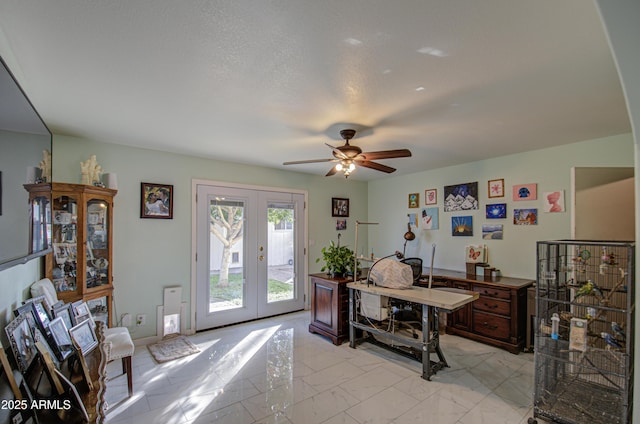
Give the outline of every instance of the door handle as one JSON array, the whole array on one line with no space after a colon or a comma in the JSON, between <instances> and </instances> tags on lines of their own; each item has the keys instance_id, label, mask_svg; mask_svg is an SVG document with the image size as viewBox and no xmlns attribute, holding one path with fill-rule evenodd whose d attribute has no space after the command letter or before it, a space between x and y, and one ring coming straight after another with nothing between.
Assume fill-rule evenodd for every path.
<instances>
[{"instance_id":1,"label":"door handle","mask_svg":"<svg viewBox=\"0 0 640 424\"><path fill-rule=\"evenodd\" d=\"M262 261L264 260L264 256L263 255L259 255L258 258L261 262Z\"/></svg>"}]
</instances>

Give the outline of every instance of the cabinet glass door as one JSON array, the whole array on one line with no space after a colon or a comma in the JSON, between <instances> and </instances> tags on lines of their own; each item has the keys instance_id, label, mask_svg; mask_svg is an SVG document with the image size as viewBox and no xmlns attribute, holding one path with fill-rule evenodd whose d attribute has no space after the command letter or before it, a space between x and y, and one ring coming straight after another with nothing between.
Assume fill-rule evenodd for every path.
<instances>
[{"instance_id":1,"label":"cabinet glass door","mask_svg":"<svg viewBox=\"0 0 640 424\"><path fill-rule=\"evenodd\" d=\"M48 196L43 195L34 197L31 201L31 226L31 253L44 250L50 247L51 239L51 226L50 217L51 203Z\"/></svg>"},{"instance_id":2,"label":"cabinet glass door","mask_svg":"<svg viewBox=\"0 0 640 424\"><path fill-rule=\"evenodd\" d=\"M71 196L63 195L53 198L53 207L52 242L54 262L54 266L52 274L54 284L58 292L77 291L77 250L78 224L77 220L78 216L78 204L77 199Z\"/></svg>"},{"instance_id":3,"label":"cabinet glass door","mask_svg":"<svg viewBox=\"0 0 640 424\"><path fill-rule=\"evenodd\" d=\"M99 199L92 199L87 202L86 226L87 230L86 239L85 265L86 275L86 287L91 288L108 285L110 281L109 274L109 240L108 235L109 213L109 205L106 201Z\"/></svg>"}]
</instances>

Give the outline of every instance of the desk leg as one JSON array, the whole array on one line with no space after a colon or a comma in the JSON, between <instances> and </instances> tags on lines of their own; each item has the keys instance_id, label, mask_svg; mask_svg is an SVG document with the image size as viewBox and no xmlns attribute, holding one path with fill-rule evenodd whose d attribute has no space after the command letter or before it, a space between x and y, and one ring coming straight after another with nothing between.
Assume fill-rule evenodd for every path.
<instances>
[{"instance_id":1,"label":"desk leg","mask_svg":"<svg viewBox=\"0 0 640 424\"><path fill-rule=\"evenodd\" d=\"M356 347L355 336L355 329L351 322L356 322L356 314L355 293L353 288L349 288L349 323L350 321L349 328L349 340L351 349Z\"/></svg>"},{"instance_id":2,"label":"desk leg","mask_svg":"<svg viewBox=\"0 0 640 424\"><path fill-rule=\"evenodd\" d=\"M430 320L431 308L427 305L422 304L422 364L423 368L422 379L430 380L432 374L432 370L430 358L431 345L430 326Z\"/></svg>"},{"instance_id":3,"label":"desk leg","mask_svg":"<svg viewBox=\"0 0 640 424\"><path fill-rule=\"evenodd\" d=\"M436 353L437 353L439 361L439 369L445 367L449 367L449 366L444 356L439 343L439 309L434 307L432 310L433 314L433 326L434 328L433 333L432 340L434 344Z\"/></svg>"}]
</instances>

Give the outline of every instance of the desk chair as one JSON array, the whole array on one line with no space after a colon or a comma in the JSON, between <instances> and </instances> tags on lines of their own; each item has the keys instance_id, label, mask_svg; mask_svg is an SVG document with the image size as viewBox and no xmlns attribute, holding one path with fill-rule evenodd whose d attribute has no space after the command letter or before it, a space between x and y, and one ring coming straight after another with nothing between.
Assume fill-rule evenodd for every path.
<instances>
[{"instance_id":1,"label":"desk chair","mask_svg":"<svg viewBox=\"0 0 640 424\"><path fill-rule=\"evenodd\" d=\"M410 265L412 269L413 274L413 278L414 284L417 283L422 275L423 266L423 262L421 258L415 257L410 258L403 258L400 262Z\"/></svg>"},{"instance_id":2,"label":"desk chair","mask_svg":"<svg viewBox=\"0 0 640 424\"><path fill-rule=\"evenodd\" d=\"M104 334L106 343L110 344L110 348L106 349L107 355L107 363L118 359L122 359L122 364L123 374L127 374L128 390L129 397L133 394L132 377L132 357L134 353L135 347L128 330L126 327L113 327L109 328L105 328ZM32 297L45 296L46 301L51 305L58 303L58 299L54 285L47 277L32 284L30 290Z\"/></svg>"}]
</instances>

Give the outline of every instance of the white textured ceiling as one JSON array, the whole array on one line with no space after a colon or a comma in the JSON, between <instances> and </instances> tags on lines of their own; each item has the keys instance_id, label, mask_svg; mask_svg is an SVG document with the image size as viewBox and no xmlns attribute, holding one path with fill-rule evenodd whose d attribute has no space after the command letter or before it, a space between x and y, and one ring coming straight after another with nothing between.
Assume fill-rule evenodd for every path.
<instances>
[{"instance_id":1,"label":"white textured ceiling","mask_svg":"<svg viewBox=\"0 0 640 424\"><path fill-rule=\"evenodd\" d=\"M631 131L623 95L609 48L594 2L586 0L189 0L1 0L0 5L0 51L52 132L103 141L324 175L331 164L281 166L284 161L329 158L332 151L323 143L340 144L339 130L357 124L356 129L364 129L352 142L367 151L407 148L414 152L411 158L380 160L384 164L398 168L396 174L414 172ZM367 180L388 175L361 168L351 178Z\"/></svg>"}]
</instances>

